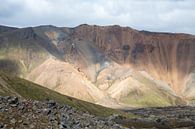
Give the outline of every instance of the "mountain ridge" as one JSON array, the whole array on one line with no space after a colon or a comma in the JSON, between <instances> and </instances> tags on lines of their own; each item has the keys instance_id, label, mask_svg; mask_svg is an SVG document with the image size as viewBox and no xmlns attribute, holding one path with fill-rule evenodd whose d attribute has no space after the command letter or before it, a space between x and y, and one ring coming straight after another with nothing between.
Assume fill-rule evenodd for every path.
<instances>
[{"instance_id":1,"label":"mountain ridge","mask_svg":"<svg viewBox=\"0 0 195 129\"><path fill-rule=\"evenodd\" d=\"M65 27L57 27L49 25L25 28L9 31L5 33L0 32L0 44L1 48L0 55L0 59L8 59L16 61L19 66L20 72L19 76L27 79L47 87L56 87L56 91L85 100L92 102L88 97L83 97L82 93L90 94L88 89L92 87L96 88L97 94L95 92L90 95L104 96L92 101L103 105L107 103L109 104L106 106L126 105L128 103L132 106L148 106L153 104L158 105L173 105L181 99L190 103L195 97L193 94L195 85L194 81L195 57L195 39L194 35L170 33L160 33L136 30L129 27L121 27L117 25L109 26L101 26L83 24L73 28ZM72 92L64 89L71 87L76 87L76 85L83 87L83 90L77 89ZM147 90L148 90L161 100L152 100L150 94ZM48 76L47 73L58 75L54 78ZM77 82L74 86L70 82L74 80ZM121 93L117 91L113 87L121 89ZM62 64L67 63L63 68L58 64ZM70 74L66 73L67 69L71 69ZM52 62L56 62L56 65L50 65ZM167 94L158 94L160 91ZM140 89L144 87L145 91ZM168 91L166 87L171 88ZM128 81L124 81L126 77ZM75 77L80 77L75 80ZM121 88L126 85L126 88ZM147 99L142 99L140 98L149 98ZM162 104L158 103L156 102L162 102ZM132 102L129 100L135 100ZM160 89L156 87L161 87Z\"/></svg>"}]
</instances>

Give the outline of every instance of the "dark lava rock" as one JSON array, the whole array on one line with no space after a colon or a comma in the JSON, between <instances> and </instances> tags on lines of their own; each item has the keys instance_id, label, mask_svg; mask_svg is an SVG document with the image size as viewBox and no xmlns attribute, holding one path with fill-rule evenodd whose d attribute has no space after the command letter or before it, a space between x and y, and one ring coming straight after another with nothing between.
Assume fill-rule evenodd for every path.
<instances>
[{"instance_id":1,"label":"dark lava rock","mask_svg":"<svg viewBox=\"0 0 195 129\"><path fill-rule=\"evenodd\" d=\"M0 128L3 128L4 126L4 125L1 121L0 123Z\"/></svg>"},{"instance_id":2,"label":"dark lava rock","mask_svg":"<svg viewBox=\"0 0 195 129\"><path fill-rule=\"evenodd\" d=\"M48 103L48 108L54 108L56 106L56 102L52 100L49 100Z\"/></svg>"},{"instance_id":3,"label":"dark lava rock","mask_svg":"<svg viewBox=\"0 0 195 129\"><path fill-rule=\"evenodd\" d=\"M52 100L44 101L43 102L30 100L25 100L21 101L16 97L12 97L8 96L6 97L0 97L0 128L17 128L22 129L27 128L31 129L32 128L41 128L48 129L52 128L69 129L124 129L124 127L120 126L110 119L111 120L99 118L86 112L83 112L76 109L67 105L61 105ZM119 115L115 115L116 118ZM15 106L12 105L17 105Z\"/></svg>"},{"instance_id":4,"label":"dark lava rock","mask_svg":"<svg viewBox=\"0 0 195 129\"><path fill-rule=\"evenodd\" d=\"M8 99L8 103L11 104L17 104L18 102L18 98L16 97L9 97Z\"/></svg>"}]
</instances>

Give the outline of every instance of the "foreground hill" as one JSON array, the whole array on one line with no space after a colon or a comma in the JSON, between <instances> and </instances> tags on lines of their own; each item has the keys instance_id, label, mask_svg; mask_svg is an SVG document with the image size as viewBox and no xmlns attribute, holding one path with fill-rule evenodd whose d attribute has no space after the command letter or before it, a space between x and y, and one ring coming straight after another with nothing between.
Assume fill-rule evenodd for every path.
<instances>
[{"instance_id":1,"label":"foreground hill","mask_svg":"<svg viewBox=\"0 0 195 129\"><path fill-rule=\"evenodd\" d=\"M97 105L93 104L73 98L65 96L56 92L33 83L26 80L11 76L0 74L0 128L58 128L62 129L67 128L101 128L110 129L137 128L148 128L171 129L175 128L178 129L187 128L192 129L195 125L194 121L195 119L195 107L184 106L157 108L146 108L129 110L123 111L107 108Z\"/></svg>"},{"instance_id":2,"label":"foreground hill","mask_svg":"<svg viewBox=\"0 0 195 129\"><path fill-rule=\"evenodd\" d=\"M156 33L144 31L139 31L128 27L112 26L92 26L84 24L73 28L50 26L52 25L24 28L15 28L0 26L0 66L2 71L16 75L29 80L65 95L74 97L94 103L116 108L136 107L159 106L166 106L188 104L193 104L195 97L194 69L195 63L195 37L192 35L184 34L162 33Z\"/></svg>"},{"instance_id":3,"label":"foreground hill","mask_svg":"<svg viewBox=\"0 0 195 129\"><path fill-rule=\"evenodd\" d=\"M108 116L114 113L122 114L126 115L125 113L118 110L116 110L108 108L103 107L99 105L97 105L83 101L70 97L66 96L36 84L26 80L13 76L9 76L4 74L0 74L0 96L16 96L22 99L30 99L40 101L49 100L53 100L61 104L66 104L70 106L74 107L80 110L89 112L95 115L100 116Z\"/></svg>"}]
</instances>

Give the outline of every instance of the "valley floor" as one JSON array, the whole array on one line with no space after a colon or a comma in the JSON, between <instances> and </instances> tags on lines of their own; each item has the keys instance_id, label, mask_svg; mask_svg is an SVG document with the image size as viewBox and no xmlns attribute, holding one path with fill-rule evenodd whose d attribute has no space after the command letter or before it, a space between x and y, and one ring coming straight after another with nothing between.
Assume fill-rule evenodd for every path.
<instances>
[{"instance_id":1,"label":"valley floor","mask_svg":"<svg viewBox=\"0 0 195 129\"><path fill-rule=\"evenodd\" d=\"M195 107L187 106L172 106L168 107L157 107L143 108L131 110L126 110L126 112L132 113L140 117L135 119L130 119L122 120L118 119L118 122L129 127L144 128L149 128L154 127L160 129L183 129L195 129Z\"/></svg>"}]
</instances>

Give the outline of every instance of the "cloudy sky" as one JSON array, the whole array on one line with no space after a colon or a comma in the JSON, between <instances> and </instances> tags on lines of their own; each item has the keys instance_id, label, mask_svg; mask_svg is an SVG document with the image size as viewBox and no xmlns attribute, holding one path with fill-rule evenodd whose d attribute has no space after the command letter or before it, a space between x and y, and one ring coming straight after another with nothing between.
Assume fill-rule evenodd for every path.
<instances>
[{"instance_id":1,"label":"cloudy sky","mask_svg":"<svg viewBox=\"0 0 195 129\"><path fill-rule=\"evenodd\" d=\"M174 32L183 32L188 33L195 34L195 0L1 0L0 9L0 25L7 25L19 27L34 26L49 24L58 26L62 26L73 27L85 23L93 25L95 24L100 25L110 25L117 24L123 26L128 26L136 29L143 30L155 31Z\"/></svg>"}]
</instances>

